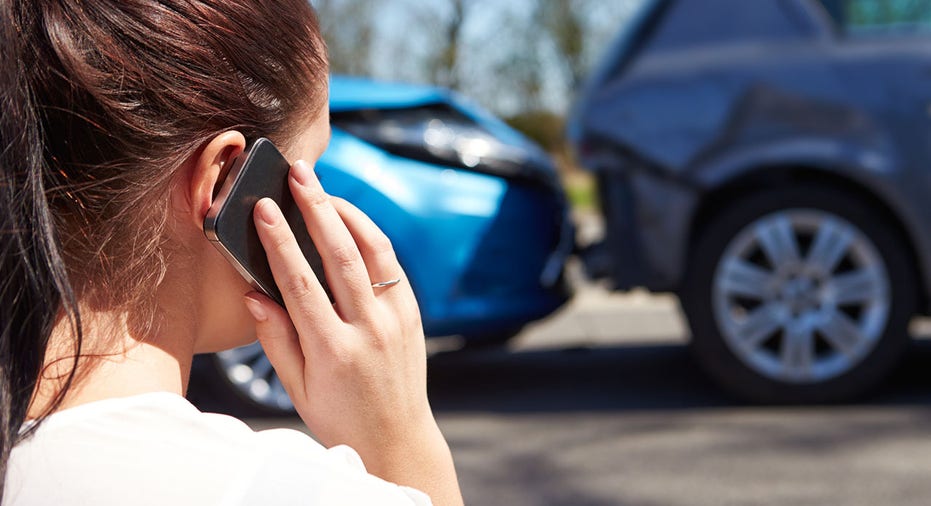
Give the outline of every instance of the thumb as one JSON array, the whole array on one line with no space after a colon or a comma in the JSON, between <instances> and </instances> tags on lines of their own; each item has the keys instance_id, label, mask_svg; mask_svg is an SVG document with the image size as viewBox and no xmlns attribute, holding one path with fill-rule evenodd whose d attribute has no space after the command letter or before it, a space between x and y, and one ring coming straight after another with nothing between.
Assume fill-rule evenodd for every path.
<instances>
[{"instance_id":1,"label":"thumb","mask_svg":"<svg viewBox=\"0 0 931 506\"><path fill-rule=\"evenodd\" d=\"M290 396L294 399L303 395L304 389L303 384L305 360L298 336L286 310L264 295L254 291L245 295L244 303L256 322L256 335L268 358Z\"/></svg>"}]
</instances>

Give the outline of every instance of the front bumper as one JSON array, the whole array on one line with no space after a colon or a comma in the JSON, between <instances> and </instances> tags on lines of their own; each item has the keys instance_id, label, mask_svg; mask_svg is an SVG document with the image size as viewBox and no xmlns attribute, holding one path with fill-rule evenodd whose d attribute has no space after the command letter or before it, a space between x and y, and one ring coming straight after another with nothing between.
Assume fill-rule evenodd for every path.
<instances>
[{"instance_id":1,"label":"front bumper","mask_svg":"<svg viewBox=\"0 0 931 506\"><path fill-rule=\"evenodd\" d=\"M457 281L441 318L430 318L428 332L433 335L484 333L516 328L549 315L570 299L572 291L564 275L565 265L574 248L574 226L569 217L565 201L560 194L539 186L511 182L500 201L495 215L489 219L480 238L476 242L462 271L456 274Z\"/></svg>"},{"instance_id":2,"label":"front bumper","mask_svg":"<svg viewBox=\"0 0 931 506\"><path fill-rule=\"evenodd\" d=\"M566 264L569 258L576 250L576 228L570 214L567 206L565 210L562 214L561 223L559 230L559 241L555 249L550 255L545 264L542 272L540 276L540 281L541 285L549 289L558 290L569 290L566 284L564 274Z\"/></svg>"}]
</instances>

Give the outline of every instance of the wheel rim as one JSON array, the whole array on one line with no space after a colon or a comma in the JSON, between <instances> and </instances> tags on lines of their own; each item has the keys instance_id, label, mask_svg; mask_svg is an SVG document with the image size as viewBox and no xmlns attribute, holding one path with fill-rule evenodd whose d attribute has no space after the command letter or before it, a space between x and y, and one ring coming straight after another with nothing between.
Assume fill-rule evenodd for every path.
<instances>
[{"instance_id":1,"label":"wheel rim","mask_svg":"<svg viewBox=\"0 0 931 506\"><path fill-rule=\"evenodd\" d=\"M259 343L254 343L246 346L221 352L216 354L222 371L231 384L239 393L255 403L267 409L293 411L293 404Z\"/></svg>"},{"instance_id":2,"label":"wheel rim","mask_svg":"<svg viewBox=\"0 0 931 506\"><path fill-rule=\"evenodd\" d=\"M777 381L800 384L823 382L840 376L853 368L871 352L883 335L889 318L891 299L887 267L875 245L862 231L837 215L816 209L791 209L766 215L749 224L728 244L715 271L712 292L714 314L725 341L738 358L755 371Z\"/></svg>"}]
</instances>

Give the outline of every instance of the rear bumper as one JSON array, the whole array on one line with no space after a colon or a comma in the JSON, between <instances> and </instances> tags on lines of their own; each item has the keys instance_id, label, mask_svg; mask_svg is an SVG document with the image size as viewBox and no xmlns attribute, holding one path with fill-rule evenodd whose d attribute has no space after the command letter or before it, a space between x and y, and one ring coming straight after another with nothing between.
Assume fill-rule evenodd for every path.
<instances>
[{"instance_id":1,"label":"rear bumper","mask_svg":"<svg viewBox=\"0 0 931 506\"><path fill-rule=\"evenodd\" d=\"M695 191L673 180L644 172L625 172L612 171L599 173L598 182L605 222L605 241L582 254L588 272L597 277L607 277L612 280L615 290L625 290L640 287L659 292L677 290L683 278L690 244L690 228L697 200Z\"/></svg>"}]
</instances>

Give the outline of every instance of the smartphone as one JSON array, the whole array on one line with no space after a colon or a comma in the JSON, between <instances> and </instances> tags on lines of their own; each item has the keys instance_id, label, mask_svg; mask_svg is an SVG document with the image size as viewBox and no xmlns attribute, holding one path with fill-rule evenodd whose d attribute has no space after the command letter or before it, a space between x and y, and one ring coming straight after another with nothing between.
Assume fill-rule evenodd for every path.
<instances>
[{"instance_id":1,"label":"smartphone","mask_svg":"<svg viewBox=\"0 0 931 506\"><path fill-rule=\"evenodd\" d=\"M284 301L280 291L274 280L265 251L258 236L253 218L254 205L262 198L270 198L277 203L294 235L301 250L332 302L332 295L326 282L321 259L307 231L306 225L290 191L288 176L291 165L271 141L265 138L259 138L250 144L234 161L204 221L204 230L207 237L252 287L284 306Z\"/></svg>"}]
</instances>

